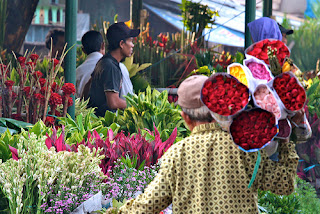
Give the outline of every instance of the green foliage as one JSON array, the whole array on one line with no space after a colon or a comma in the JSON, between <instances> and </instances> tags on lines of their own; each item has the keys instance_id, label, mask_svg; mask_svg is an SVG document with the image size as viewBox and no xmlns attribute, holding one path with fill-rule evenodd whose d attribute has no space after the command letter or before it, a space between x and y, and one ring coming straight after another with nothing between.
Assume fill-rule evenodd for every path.
<instances>
[{"instance_id":1,"label":"green foliage","mask_svg":"<svg viewBox=\"0 0 320 214\"><path fill-rule=\"evenodd\" d=\"M212 11L209 7L208 5L204 5L199 2L194 2L186 0L182 0L182 2L180 6L180 8L182 12L182 21L187 30L195 33L197 38L198 37L202 36L202 33L205 28L209 27L209 24L213 24L215 20L214 19L215 16L219 16L218 11Z\"/></svg>"},{"instance_id":2,"label":"green foliage","mask_svg":"<svg viewBox=\"0 0 320 214\"><path fill-rule=\"evenodd\" d=\"M319 19L310 19L305 21L298 29L294 29L294 34L288 36L288 45L292 41L296 42L291 51L291 57L296 65L299 67L302 72L313 70L315 69L317 61L320 55L320 49L318 48L320 45L320 39L318 35L320 34L320 28Z\"/></svg>"},{"instance_id":3,"label":"green foliage","mask_svg":"<svg viewBox=\"0 0 320 214\"><path fill-rule=\"evenodd\" d=\"M320 116L320 107L319 109L320 103L320 82L318 77L315 77L312 82L312 84L308 90L307 89L308 109L311 114L312 115L316 114L319 118Z\"/></svg>"},{"instance_id":4,"label":"green foliage","mask_svg":"<svg viewBox=\"0 0 320 214\"><path fill-rule=\"evenodd\" d=\"M278 195L274 194L269 191L258 191L259 198L258 201L261 208L260 210L267 213L272 214L297 214L295 213L309 214L320 213L320 200L317 196L316 192L313 186L307 182L297 177L296 176L296 181L297 187L293 193L287 196L285 195ZM261 209L265 209L264 211Z\"/></svg>"},{"instance_id":5,"label":"green foliage","mask_svg":"<svg viewBox=\"0 0 320 214\"><path fill-rule=\"evenodd\" d=\"M131 55L130 57L126 57L125 61L122 63L125 65L129 72L130 78L131 78L136 75L139 71L143 70L152 65L151 63L145 63L140 65L137 63L133 63L133 58L134 60L133 56L135 55Z\"/></svg>"},{"instance_id":6,"label":"green foliage","mask_svg":"<svg viewBox=\"0 0 320 214\"><path fill-rule=\"evenodd\" d=\"M294 193L288 196L281 196L274 194L269 191L259 191L259 204L267 210L267 213L274 214L293 214L302 213L299 211L300 203L300 202L297 197L299 195L296 193Z\"/></svg>"},{"instance_id":7,"label":"green foliage","mask_svg":"<svg viewBox=\"0 0 320 214\"><path fill-rule=\"evenodd\" d=\"M81 50L83 49L79 46L77 46L76 51L76 67L77 67L82 64L85 60L86 58L86 54Z\"/></svg>"},{"instance_id":8,"label":"green foliage","mask_svg":"<svg viewBox=\"0 0 320 214\"><path fill-rule=\"evenodd\" d=\"M135 156L132 158L129 157L131 156L126 155L126 157L124 157L122 156L120 160L123 164L124 165L119 165L123 168L125 167L130 168L134 168L138 170L143 170L145 164L145 160L139 165L141 166L137 166L137 156Z\"/></svg>"},{"instance_id":9,"label":"green foliage","mask_svg":"<svg viewBox=\"0 0 320 214\"><path fill-rule=\"evenodd\" d=\"M109 126L113 123L117 123L120 127L120 131L121 130L128 134L138 133L140 129L142 133L146 133L145 129L152 131L154 131L154 125L160 133L162 141L167 140L176 126L178 129L178 136L176 142L187 136L189 132L186 128L183 120L180 114L180 107L175 107L173 103L168 103L168 92L166 91L160 92L156 90L151 91L149 86L145 92L141 92L137 95L130 95L126 96L126 99L128 107L124 110L118 110L118 113L106 112L103 122L103 126Z\"/></svg>"},{"instance_id":10,"label":"green foliage","mask_svg":"<svg viewBox=\"0 0 320 214\"><path fill-rule=\"evenodd\" d=\"M11 134L19 133L21 130L22 129L27 129L33 126L32 124L21 121L16 120L9 118L0 118L0 135L8 130L9 130Z\"/></svg>"},{"instance_id":11,"label":"green foliage","mask_svg":"<svg viewBox=\"0 0 320 214\"><path fill-rule=\"evenodd\" d=\"M104 135L102 136L107 136L107 131L111 128L116 132L118 131L119 127L115 124L110 124L110 127L105 127L102 125L102 121L98 119L98 117L93 113L94 109L91 109L87 114L85 117L81 112L80 114L76 116L75 120L74 120L69 116L71 115L67 115L67 117L61 117L59 118L60 122L59 123L64 126L65 126L65 134L66 142L70 145L72 145L80 142L87 139L88 132L91 131L96 130L98 133Z\"/></svg>"}]
</instances>

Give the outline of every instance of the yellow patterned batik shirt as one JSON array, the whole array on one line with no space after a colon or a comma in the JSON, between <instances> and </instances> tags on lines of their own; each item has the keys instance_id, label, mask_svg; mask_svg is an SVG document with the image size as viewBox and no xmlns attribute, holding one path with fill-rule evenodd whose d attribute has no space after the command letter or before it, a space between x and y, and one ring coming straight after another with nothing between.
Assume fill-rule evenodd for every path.
<instances>
[{"instance_id":1,"label":"yellow patterned batik shirt","mask_svg":"<svg viewBox=\"0 0 320 214\"><path fill-rule=\"evenodd\" d=\"M172 209L174 214L204 214L209 213L216 214L230 214L241 213L245 214L258 213L257 202L257 189L266 190L270 190L277 194L290 194L294 189L294 182L298 160L293 143L280 143L279 148L279 161L275 162L269 159L263 149L261 152L261 162L253 185L249 189L248 187L254 168L257 157L257 152L251 153L247 153L240 150L233 142L230 137L229 133L223 131L214 123L198 125L193 130L191 136L171 146L162 158L160 170L158 174L145 190L145 192L136 198L129 201L120 208L120 213L135 214L157 214L162 210L172 203L173 205Z\"/></svg>"}]
</instances>

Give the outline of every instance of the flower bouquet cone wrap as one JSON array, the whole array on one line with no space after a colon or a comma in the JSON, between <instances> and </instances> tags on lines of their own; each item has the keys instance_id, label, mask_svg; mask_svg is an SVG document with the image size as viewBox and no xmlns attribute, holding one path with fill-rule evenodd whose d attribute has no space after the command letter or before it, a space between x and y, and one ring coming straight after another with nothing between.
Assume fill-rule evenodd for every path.
<instances>
[{"instance_id":1,"label":"flower bouquet cone wrap","mask_svg":"<svg viewBox=\"0 0 320 214\"><path fill-rule=\"evenodd\" d=\"M287 114L281 102L281 101L276 94L268 85L264 84L259 84L256 88L253 94L253 99L255 106L256 106L263 109L268 111L274 114L276 118L276 120L285 119L287 116Z\"/></svg>"},{"instance_id":2,"label":"flower bouquet cone wrap","mask_svg":"<svg viewBox=\"0 0 320 214\"><path fill-rule=\"evenodd\" d=\"M233 76L240 82L246 86L250 89L252 84L250 80L252 79L250 72L247 67L242 65L239 63L231 63L227 68L227 73Z\"/></svg>"},{"instance_id":3,"label":"flower bouquet cone wrap","mask_svg":"<svg viewBox=\"0 0 320 214\"><path fill-rule=\"evenodd\" d=\"M268 47L271 47L271 49L276 49L276 52L278 60L281 66L285 63L284 62L285 58L290 56L290 51L286 45L281 41L273 39L264 39L249 46L245 51L245 55L247 59L249 59L253 56L259 59L264 61L268 66L269 64L268 51Z\"/></svg>"},{"instance_id":4,"label":"flower bouquet cone wrap","mask_svg":"<svg viewBox=\"0 0 320 214\"><path fill-rule=\"evenodd\" d=\"M208 107L213 117L220 125L224 130L228 131L233 117L237 114L245 109L249 103L250 97L249 89L243 84L230 74L222 73L216 73L210 77L205 82L201 91L201 99L204 105Z\"/></svg>"},{"instance_id":5,"label":"flower bouquet cone wrap","mask_svg":"<svg viewBox=\"0 0 320 214\"><path fill-rule=\"evenodd\" d=\"M243 64L248 68L246 69L250 72L250 76L253 77L250 79L250 83L251 83L249 88L252 93L258 85L261 84L266 84L271 80L274 78L269 68L265 62L255 57L250 57L252 58L246 59L243 62Z\"/></svg>"},{"instance_id":6,"label":"flower bouquet cone wrap","mask_svg":"<svg viewBox=\"0 0 320 214\"><path fill-rule=\"evenodd\" d=\"M293 115L304 107L306 100L306 93L303 87L296 77L292 72L287 72L279 75L274 78L269 84L275 91L277 95L283 104L285 109L288 114L292 116Z\"/></svg>"},{"instance_id":7,"label":"flower bouquet cone wrap","mask_svg":"<svg viewBox=\"0 0 320 214\"><path fill-rule=\"evenodd\" d=\"M242 151L249 152L258 152L257 158L253 173L248 188L250 188L254 181L260 165L261 159L261 155L260 150L268 146L272 142L274 138L279 132L277 121L274 114L260 108L256 108L252 109L243 111L234 117L231 125L230 126L230 133L234 142ZM269 148L270 151L274 148Z\"/></svg>"}]
</instances>

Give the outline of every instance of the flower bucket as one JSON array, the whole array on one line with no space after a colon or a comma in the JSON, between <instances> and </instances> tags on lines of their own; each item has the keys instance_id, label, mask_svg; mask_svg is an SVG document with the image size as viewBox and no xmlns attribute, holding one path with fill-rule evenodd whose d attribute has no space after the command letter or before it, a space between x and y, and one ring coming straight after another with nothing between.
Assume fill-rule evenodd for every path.
<instances>
[{"instance_id":1,"label":"flower bucket","mask_svg":"<svg viewBox=\"0 0 320 214\"><path fill-rule=\"evenodd\" d=\"M216 73L207 79L203 85L201 92L201 100L204 104L210 111L212 116L224 130L228 131L233 117L237 114L245 109L249 103L250 97L249 89L243 84L230 74L222 73Z\"/></svg>"},{"instance_id":2,"label":"flower bucket","mask_svg":"<svg viewBox=\"0 0 320 214\"><path fill-rule=\"evenodd\" d=\"M286 57L290 57L290 51L289 49L282 41L274 39L264 39L249 46L245 51L245 55L248 59L252 57L253 56L259 59L264 61L267 65L269 65L269 61L267 52L268 50L268 46L271 46L272 49L276 48L277 50L277 55L280 65L282 66Z\"/></svg>"}]
</instances>

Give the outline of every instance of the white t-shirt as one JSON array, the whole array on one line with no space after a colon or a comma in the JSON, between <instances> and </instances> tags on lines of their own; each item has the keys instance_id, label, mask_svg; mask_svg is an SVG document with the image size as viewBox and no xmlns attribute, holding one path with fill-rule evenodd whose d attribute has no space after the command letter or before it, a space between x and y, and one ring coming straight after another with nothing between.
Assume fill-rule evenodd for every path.
<instances>
[{"instance_id":1,"label":"white t-shirt","mask_svg":"<svg viewBox=\"0 0 320 214\"><path fill-rule=\"evenodd\" d=\"M129 73L126 67L123 63L120 62L119 64L122 74L123 78L121 92L122 95L121 96L122 99L126 99L122 96L129 94L133 94L133 87L132 83L130 79Z\"/></svg>"},{"instance_id":2,"label":"white t-shirt","mask_svg":"<svg viewBox=\"0 0 320 214\"><path fill-rule=\"evenodd\" d=\"M103 55L99 52L94 52L90 54L89 54L86 59L76 70L76 96L77 98L81 97L84 88L86 84L87 84L91 77L92 72L93 72L95 67L97 63L102 57Z\"/></svg>"}]
</instances>

